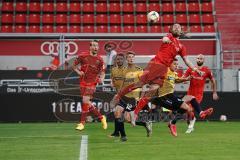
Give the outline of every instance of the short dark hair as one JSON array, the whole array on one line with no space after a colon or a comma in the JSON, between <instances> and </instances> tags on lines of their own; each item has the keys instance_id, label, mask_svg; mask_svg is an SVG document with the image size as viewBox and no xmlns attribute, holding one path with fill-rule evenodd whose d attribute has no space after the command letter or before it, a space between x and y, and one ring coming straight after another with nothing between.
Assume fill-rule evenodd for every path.
<instances>
[{"instance_id":1,"label":"short dark hair","mask_svg":"<svg viewBox=\"0 0 240 160\"><path fill-rule=\"evenodd\" d=\"M91 47L92 43L96 42L97 43L100 41L98 40L92 40L90 41L90 45Z\"/></svg>"},{"instance_id":2,"label":"short dark hair","mask_svg":"<svg viewBox=\"0 0 240 160\"><path fill-rule=\"evenodd\" d=\"M178 61L178 59L176 58L174 58L173 61Z\"/></svg>"},{"instance_id":3,"label":"short dark hair","mask_svg":"<svg viewBox=\"0 0 240 160\"><path fill-rule=\"evenodd\" d=\"M135 56L136 55L135 52L131 51L128 51L126 54L126 56L130 55L134 55Z\"/></svg>"},{"instance_id":4,"label":"short dark hair","mask_svg":"<svg viewBox=\"0 0 240 160\"><path fill-rule=\"evenodd\" d=\"M124 58L125 58L125 55L122 53L118 53L116 56L116 57L121 56Z\"/></svg>"},{"instance_id":5,"label":"short dark hair","mask_svg":"<svg viewBox=\"0 0 240 160\"><path fill-rule=\"evenodd\" d=\"M112 45L108 43L104 46L104 50L105 49L109 47L112 47Z\"/></svg>"}]
</instances>

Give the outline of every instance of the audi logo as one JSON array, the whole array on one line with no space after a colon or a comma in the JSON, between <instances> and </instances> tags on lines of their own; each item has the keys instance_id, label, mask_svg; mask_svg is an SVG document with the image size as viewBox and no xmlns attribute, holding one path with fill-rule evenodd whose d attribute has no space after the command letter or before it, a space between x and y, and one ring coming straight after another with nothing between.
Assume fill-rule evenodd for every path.
<instances>
[{"instance_id":1,"label":"audi logo","mask_svg":"<svg viewBox=\"0 0 240 160\"><path fill-rule=\"evenodd\" d=\"M51 55L58 56L60 48L60 42L43 42L41 45L41 52L45 55ZM65 52L65 54L69 55L73 55L77 53L78 49L78 45L74 42L70 41L71 42L62 42L64 46Z\"/></svg>"}]
</instances>

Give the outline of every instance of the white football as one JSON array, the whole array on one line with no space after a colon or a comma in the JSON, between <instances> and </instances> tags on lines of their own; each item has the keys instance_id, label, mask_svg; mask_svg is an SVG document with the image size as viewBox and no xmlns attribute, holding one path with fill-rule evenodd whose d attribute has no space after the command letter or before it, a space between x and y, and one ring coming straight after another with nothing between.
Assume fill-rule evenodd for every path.
<instances>
[{"instance_id":1,"label":"white football","mask_svg":"<svg viewBox=\"0 0 240 160\"><path fill-rule=\"evenodd\" d=\"M148 13L147 16L148 22L155 23L158 21L159 21L159 16L158 12L154 11L152 11Z\"/></svg>"},{"instance_id":2,"label":"white football","mask_svg":"<svg viewBox=\"0 0 240 160\"><path fill-rule=\"evenodd\" d=\"M227 116L225 115L221 115L220 117L220 121L227 121Z\"/></svg>"}]
</instances>

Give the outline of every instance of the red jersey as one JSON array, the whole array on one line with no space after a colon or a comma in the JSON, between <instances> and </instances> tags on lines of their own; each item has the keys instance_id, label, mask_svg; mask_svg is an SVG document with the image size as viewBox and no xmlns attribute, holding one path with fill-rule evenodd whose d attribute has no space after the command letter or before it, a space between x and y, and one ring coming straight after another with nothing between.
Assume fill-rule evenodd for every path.
<instances>
[{"instance_id":1,"label":"red jersey","mask_svg":"<svg viewBox=\"0 0 240 160\"><path fill-rule=\"evenodd\" d=\"M92 83L97 83L99 74L103 71L104 67L104 63L102 58L99 56L95 56L88 54L82 54L78 56L74 63L76 65L80 64L81 66L80 70L84 72L84 76L80 79L81 82Z\"/></svg>"},{"instance_id":2,"label":"red jersey","mask_svg":"<svg viewBox=\"0 0 240 160\"><path fill-rule=\"evenodd\" d=\"M185 46L182 45L177 38L173 37L173 35L169 33L167 36L171 41L170 43L162 43L162 44L157 54L153 59L153 60L155 63L159 63L164 64L169 67L172 63L176 55L180 55L182 57L186 56L186 50Z\"/></svg>"},{"instance_id":3,"label":"red jersey","mask_svg":"<svg viewBox=\"0 0 240 160\"><path fill-rule=\"evenodd\" d=\"M199 69L202 73L203 71L203 75L201 76L195 71L191 70L193 69L188 68L184 75L184 77L192 76L192 79L190 80L190 84L187 95L188 94L189 95L195 96L199 103L200 102L201 102L203 95L204 88L206 79L209 78L211 80L213 79L213 75L209 68L205 66L204 66Z\"/></svg>"}]
</instances>

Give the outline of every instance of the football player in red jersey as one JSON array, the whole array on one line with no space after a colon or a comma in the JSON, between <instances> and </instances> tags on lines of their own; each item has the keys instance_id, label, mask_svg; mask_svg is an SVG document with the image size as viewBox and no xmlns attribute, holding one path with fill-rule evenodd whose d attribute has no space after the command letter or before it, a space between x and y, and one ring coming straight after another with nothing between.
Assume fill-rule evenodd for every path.
<instances>
[{"instance_id":1,"label":"football player in red jersey","mask_svg":"<svg viewBox=\"0 0 240 160\"><path fill-rule=\"evenodd\" d=\"M201 103L203 97L203 93L206 79L210 79L212 86L213 96L213 100L217 100L219 99L216 88L216 84L215 80L211 71L207 66L203 66L204 62L204 55L201 54L197 56L196 61L197 65L196 68L198 68L202 73L202 75L200 75L190 68L188 68L184 75L184 77L186 77L191 76L190 85L187 94L189 96L194 96L199 104ZM190 133L194 130L194 126L196 119L195 117L192 121L191 119L187 130L186 133Z\"/></svg>"},{"instance_id":2,"label":"football player in red jersey","mask_svg":"<svg viewBox=\"0 0 240 160\"><path fill-rule=\"evenodd\" d=\"M99 45L97 40L94 40L90 42L90 46L89 53L83 53L81 54L76 58L72 67L75 72L80 76L80 90L82 98L82 111L80 121L81 122L77 125L76 130L83 130L88 112L92 112L95 116L97 116L102 123L102 125L103 129L107 129L107 126L106 117L102 115L101 114L96 107L92 104L91 100L95 91L97 83L103 81L105 76L104 69L104 63L102 58L98 55Z\"/></svg>"},{"instance_id":3,"label":"football player in red jersey","mask_svg":"<svg viewBox=\"0 0 240 160\"><path fill-rule=\"evenodd\" d=\"M142 109L149 101L152 95L156 92L159 87L161 87L166 76L168 69L173 61L177 55L181 56L186 65L199 74L201 74L201 71L197 68L188 60L186 52L186 49L184 45L180 43L179 38L183 33L181 26L178 24L174 24L171 28L169 33L162 39L162 45L161 45L159 50L155 57L150 61L145 69L143 74L140 78L140 82L134 83L122 89L113 99L112 104L116 104L122 96L128 93L137 88L139 88L146 84L149 84L150 86L149 90L145 96L144 96L140 99L134 112L131 112L131 122L134 127L135 125L135 121L137 117L138 114Z\"/></svg>"}]
</instances>

